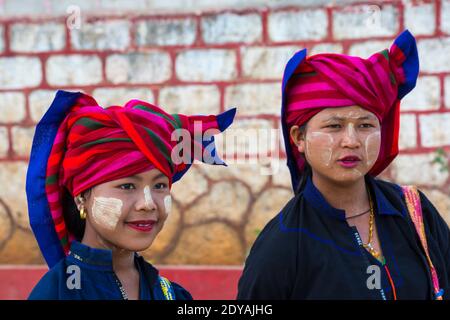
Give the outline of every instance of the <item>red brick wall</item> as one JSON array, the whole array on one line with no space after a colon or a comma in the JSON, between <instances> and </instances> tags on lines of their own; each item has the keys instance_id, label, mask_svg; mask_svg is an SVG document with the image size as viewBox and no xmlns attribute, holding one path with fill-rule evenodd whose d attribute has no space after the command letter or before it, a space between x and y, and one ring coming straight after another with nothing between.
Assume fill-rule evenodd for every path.
<instances>
[{"instance_id":1,"label":"red brick wall","mask_svg":"<svg viewBox=\"0 0 450 320\"><path fill-rule=\"evenodd\" d=\"M27 161L33 127L47 107L57 89L81 89L96 96L105 103L114 103L114 92L119 89L136 90L128 96L140 96L171 109L218 112L232 105L239 106L238 117L272 120L265 125L277 127L279 108L279 86L283 65L296 50L306 47L312 53L327 51L366 55L387 46L402 29L409 28L416 35L421 59L421 77L412 99L404 99L402 123L405 129L401 145L404 155L433 152L437 148L450 146L448 131L437 133L433 131L434 124L447 123L450 101L450 84L448 58L450 26L448 22L450 15L448 1L409 1L354 2L350 5L339 5L340 1L333 1L334 5L315 7L258 8L242 10L207 11L196 14L181 13L152 15L146 12L130 15L97 16L93 13L83 14L80 29L66 28L74 20L69 16L38 18L33 16L2 19L0 33L0 69L3 75L0 85L2 117L0 123L0 154L2 161ZM199 104L179 100L180 95L187 92L199 100Z\"/></svg>"}]
</instances>

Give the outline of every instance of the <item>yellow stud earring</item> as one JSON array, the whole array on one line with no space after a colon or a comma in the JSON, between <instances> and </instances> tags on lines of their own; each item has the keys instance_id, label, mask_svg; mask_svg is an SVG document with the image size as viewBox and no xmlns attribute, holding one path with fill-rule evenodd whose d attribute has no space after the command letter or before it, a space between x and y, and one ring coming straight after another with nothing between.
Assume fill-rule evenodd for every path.
<instances>
[{"instance_id":1,"label":"yellow stud earring","mask_svg":"<svg viewBox=\"0 0 450 320\"><path fill-rule=\"evenodd\" d=\"M84 206L82 204L80 211L80 217L82 220L86 219L86 216L87 214Z\"/></svg>"}]
</instances>

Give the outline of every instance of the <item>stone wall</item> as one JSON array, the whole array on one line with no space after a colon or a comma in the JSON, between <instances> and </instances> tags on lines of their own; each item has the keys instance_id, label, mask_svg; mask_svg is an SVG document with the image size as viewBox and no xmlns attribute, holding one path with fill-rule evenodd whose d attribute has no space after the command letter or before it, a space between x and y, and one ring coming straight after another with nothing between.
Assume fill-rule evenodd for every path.
<instances>
[{"instance_id":1,"label":"stone wall","mask_svg":"<svg viewBox=\"0 0 450 320\"><path fill-rule=\"evenodd\" d=\"M160 105L170 112L190 113L219 113L234 105L240 109L232 129L253 129L259 142L267 140L257 129L279 129L280 87L283 67L292 54L305 46L310 53L334 52L365 56L387 47L401 30L407 28L417 37L421 64L421 72L417 87L402 103L400 146L402 152L380 177L403 184L418 184L450 224L450 184L447 155L450 151L450 1L295 1L291 0L155 1L113 1L2 0L0 4L0 264L34 264L43 262L28 224L25 190L25 175L35 125L49 106L57 89L80 90L93 95L101 105L121 104L134 97ZM225 149L229 168L195 165L182 181L174 186L175 209L158 239L146 256L156 263L175 264L241 264L260 229L275 215L292 196L280 137L265 143L253 154L250 140L239 140L234 150ZM281 158L279 170L273 175L267 174L267 155ZM232 161L234 156L248 153L256 163L251 164L249 159L240 164ZM231 144L219 139L221 147Z\"/></svg>"}]
</instances>

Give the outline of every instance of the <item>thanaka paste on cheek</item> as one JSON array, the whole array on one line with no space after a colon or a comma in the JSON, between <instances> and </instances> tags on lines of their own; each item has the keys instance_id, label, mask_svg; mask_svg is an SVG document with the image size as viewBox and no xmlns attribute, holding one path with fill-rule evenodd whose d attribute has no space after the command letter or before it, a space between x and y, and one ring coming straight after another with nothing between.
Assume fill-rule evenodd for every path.
<instances>
[{"instance_id":1,"label":"thanaka paste on cheek","mask_svg":"<svg viewBox=\"0 0 450 320\"><path fill-rule=\"evenodd\" d=\"M172 209L172 199L170 195L167 195L164 199L164 205L166 214L170 214Z\"/></svg>"},{"instance_id":2,"label":"thanaka paste on cheek","mask_svg":"<svg viewBox=\"0 0 450 320\"><path fill-rule=\"evenodd\" d=\"M366 137L365 144L365 150L366 164L367 166L371 166L375 163L377 159L379 154L379 150L381 142L381 135L380 130L376 132L372 133Z\"/></svg>"},{"instance_id":3,"label":"thanaka paste on cheek","mask_svg":"<svg viewBox=\"0 0 450 320\"><path fill-rule=\"evenodd\" d=\"M92 208L92 214L93 218L96 223L105 227L109 229L114 230L121 215L123 203L120 199L113 198L99 197L94 197L94 202Z\"/></svg>"},{"instance_id":4,"label":"thanaka paste on cheek","mask_svg":"<svg viewBox=\"0 0 450 320\"><path fill-rule=\"evenodd\" d=\"M311 157L310 148L311 144L322 145L322 149L320 153L320 158L322 163L323 163L328 167L330 166L333 153L332 151L332 147L334 140L331 134L319 132L312 132L306 136L306 140L307 144L306 153L310 159Z\"/></svg>"}]
</instances>

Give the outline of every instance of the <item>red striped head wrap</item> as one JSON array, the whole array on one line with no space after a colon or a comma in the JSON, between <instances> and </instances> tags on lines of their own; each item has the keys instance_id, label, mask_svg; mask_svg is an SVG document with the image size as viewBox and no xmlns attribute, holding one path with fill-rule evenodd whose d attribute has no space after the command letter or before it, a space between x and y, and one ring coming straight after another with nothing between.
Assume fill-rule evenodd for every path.
<instances>
[{"instance_id":1,"label":"red striped head wrap","mask_svg":"<svg viewBox=\"0 0 450 320\"><path fill-rule=\"evenodd\" d=\"M104 109L91 97L84 94L59 91L49 109L36 128L27 176L27 194L29 209L30 223L43 253L50 266L67 253L74 238L67 229L63 216L62 199L66 189L72 196L76 196L86 190L99 184L137 174L155 168L168 177L170 184L178 180L190 167L194 159L211 164L225 164L216 154L213 135L223 131L232 123L235 113L235 108L219 115L191 116L179 114L169 114L159 107L143 101L131 100L123 106L112 106ZM186 148L180 150L181 155L174 161L172 152L180 143ZM176 131L183 130L181 137L189 141L178 141Z\"/></svg>"}]
</instances>

